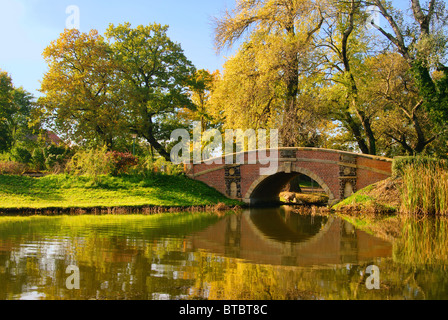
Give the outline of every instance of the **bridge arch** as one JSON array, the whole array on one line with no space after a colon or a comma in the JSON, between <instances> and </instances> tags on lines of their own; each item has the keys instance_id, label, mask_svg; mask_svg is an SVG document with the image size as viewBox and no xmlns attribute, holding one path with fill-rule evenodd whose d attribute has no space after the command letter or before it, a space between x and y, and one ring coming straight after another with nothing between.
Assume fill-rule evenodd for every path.
<instances>
[{"instance_id":1,"label":"bridge arch","mask_svg":"<svg viewBox=\"0 0 448 320\"><path fill-rule=\"evenodd\" d=\"M283 168L279 168L275 174L265 176L261 176L252 183L245 195L243 200L247 203L254 205L265 203L274 203L279 201L279 195L286 184L298 175L305 175L317 182L329 197L329 202L333 202L336 198L332 191L324 180L312 171L306 168L302 168L294 165L290 172L289 172Z\"/></svg>"}]
</instances>

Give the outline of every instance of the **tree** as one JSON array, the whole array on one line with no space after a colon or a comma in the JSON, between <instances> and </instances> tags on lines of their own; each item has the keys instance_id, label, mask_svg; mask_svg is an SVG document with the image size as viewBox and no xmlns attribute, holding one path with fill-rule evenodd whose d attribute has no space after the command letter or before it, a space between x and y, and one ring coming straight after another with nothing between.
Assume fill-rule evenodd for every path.
<instances>
[{"instance_id":1,"label":"tree","mask_svg":"<svg viewBox=\"0 0 448 320\"><path fill-rule=\"evenodd\" d=\"M375 129L380 137L378 140L384 144L380 147L387 156L398 155L392 150L395 143L409 155L421 154L426 148L440 137L441 133L433 125L428 113L423 107L423 101L420 96L411 73L409 71L409 67L404 58L397 53L386 53L367 59L365 63L368 79L362 84L362 88L364 99L372 102L377 108L377 119L374 124Z\"/></svg>"},{"instance_id":2,"label":"tree","mask_svg":"<svg viewBox=\"0 0 448 320\"><path fill-rule=\"evenodd\" d=\"M386 20L391 31L380 26L376 26L380 33L391 43L407 62L412 74L421 99L421 105L429 114L434 124L440 130L446 132L446 123L448 119L448 70L447 63L448 37L447 29L448 23L448 12L445 6L445 2L440 0L429 0L425 8L419 0L411 0L411 6L412 12L411 21L404 19L401 11L393 7L391 2L383 0L374 0L370 2L378 7L381 13Z\"/></svg>"},{"instance_id":3,"label":"tree","mask_svg":"<svg viewBox=\"0 0 448 320\"><path fill-rule=\"evenodd\" d=\"M423 8L418 0L411 0L412 21L404 19L401 12L392 6L391 2L382 0L292 1L276 0L242 1L237 2L236 9L217 20L216 39L218 50L227 47L239 41L244 40L235 56L226 62L224 74L214 90L212 98L213 105L227 126L239 126L244 128L281 126L285 146L322 145L322 136L326 136L325 146L335 141L339 147L357 150L367 154L390 154L398 145L401 152L413 154L431 150L445 138L447 132L445 124L448 119L448 71L444 63L447 57L447 12L442 1L430 0L427 9ZM370 5L377 5L389 24L390 30L377 26L379 32L367 31L368 9ZM396 61L395 52L400 53L408 65L407 69L402 65L397 69L389 69L389 75L379 73L374 68L385 69L376 58L381 57ZM384 85L392 81L394 91L384 92ZM340 134L336 136L329 130L335 125L339 125ZM428 131L432 123L434 131ZM399 90L404 90L400 98ZM319 128L313 132L312 127Z\"/></svg>"},{"instance_id":4,"label":"tree","mask_svg":"<svg viewBox=\"0 0 448 320\"><path fill-rule=\"evenodd\" d=\"M213 117L210 108L210 98L213 87L219 76L219 71L211 73L207 70L202 69L196 71L189 80L189 92L191 100L193 104L193 108L189 107L184 109L184 117L191 121L197 121L201 124L202 132L206 131L209 128L219 125Z\"/></svg>"},{"instance_id":5,"label":"tree","mask_svg":"<svg viewBox=\"0 0 448 320\"><path fill-rule=\"evenodd\" d=\"M49 71L44 75L40 91L45 95L37 101L43 108L43 116L48 123L55 126L57 130L67 138L79 145L107 145L108 149L113 149L119 137L126 133L123 119L125 100L118 93L119 79L109 45L105 42L103 37L94 29L87 34L74 29L64 32L44 50L43 55L49 66Z\"/></svg>"},{"instance_id":6,"label":"tree","mask_svg":"<svg viewBox=\"0 0 448 320\"><path fill-rule=\"evenodd\" d=\"M14 88L11 77L6 72L0 71L0 151L8 151L19 142L23 142L27 140L27 136L31 134L34 129L29 126L30 122L31 114L34 108L33 101L33 96L22 88Z\"/></svg>"},{"instance_id":7,"label":"tree","mask_svg":"<svg viewBox=\"0 0 448 320\"><path fill-rule=\"evenodd\" d=\"M296 129L299 122L298 100L299 96L299 78L301 73L306 71L302 67L309 67L306 63L308 52L323 21L321 8L315 1L305 0L239 0L234 11L228 12L220 19L216 20L216 45L219 50L233 45L238 41L243 40L243 36L247 31L249 35L242 45L236 57L226 66L230 76L234 76L238 66L242 68L244 74L241 88L236 88L239 92L246 90L244 96L244 105L253 110L251 120L271 122L273 112L281 128L281 137L284 146L296 146L298 138Z\"/></svg>"},{"instance_id":8,"label":"tree","mask_svg":"<svg viewBox=\"0 0 448 320\"><path fill-rule=\"evenodd\" d=\"M363 100L360 91L359 85L366 72L364 66L366 57L370 55L372 50L369 46L369 42L365 31L366 9L361 0L352 0L348 1L337 1L326 13L322 32L325 36L321 40L318 46L321 51L321 69L328 74L323 80L329 83L326 98L329 105L333 105L329 113L333 120L340 121L345 128L350 132L362 153L375 155L377 152L376 139L372 124L376 116L376 109L367 100Z\"/></svg>"},{"instance_id":9,"label":"tree","mask_svg":"<svg viewBox=\"0 0 448 320\"><path fill-rule=\"evenodd\" d=\"M264 126L281 126L283 146L319 146L324 144L326 139L321 137L332 134L322 132L330 127L329 121L338 121L350 134L362 152L368 154L376 154L376 139L372 124L375 114L367 103L359 99L357 72L362 71L363 59L369 53L368 42L365 32L366 6L359 0L329 2L325 1L292 1L272 0L270 1L240 1L235 12L227 15L217 23L216 40L219 45L231 44L247 30L250 34L235 56L226 63L223 82L214 93L214 100L220 104L227 123L242 123L242 127L252 126L248 123ZM239 119L242 113L248 117L247 123ZM325 88L331 88L324 96Z\"/></svg>"},{"instance_id":10,"label":"tree","mask_svg":"<svg viewBox=\"0 0 448 320\"><path fill-rule=\"evenodd\" d=\"M186 123L179 118L179 110L183 108L194 108L188 94L188 81L194 72L194 67L186 58L180 45L170 40L167 34L168 26L162 26L158 24L153 24L146 26L140 25L133 29L129 23L116 26L110 25L106 33L107 37L111 43L114 59L120 80L119 94L126 102L126 110L125 119L130 130L146 140L161 156L168 160L170 159L169 149L162 143L169 140L172 130L187 127Z\"/></svg>"},{"instance_id":11,"label":"tree","mask_svg":"<svg viewBox=\"0 0 448 320\"><path fill-rule=\"evenodd\" d=\"M240 49L236 55L225 63L223 75L218 78L212 92L211 103L211 109L213 116L223 122L226 129L239 129L248 128L255 129L277 127L280 123L279 119L281 112L283 100L277 93L279 85L274 72L270 72L258 66L258 62L254 56L260 50L254 49L249 49L250 43Z\"/></svg>"},{"instance_id":12,"label":"tree","mask_svg":"<svg viewBox=\"0 0 448 320\"><path fill-rule=\"evenodd\" d=\"M8 74L0 70L0 152L9 151L13 143L13 139L11 131L9 127L8 122L12 113L12 109L13 99L12 94L13 88L12 81Z\"/></svg>"},{"instance_id":13,"label":"tree","mask_svg":"<svg viewBox=\"0 0 448 320\"><path fill-rule=\"evenodd\" d=\"M11 117L11 129L14 140L16 143L20 141L26 141L28 137L40 128L40 123L32 123L32 115L35 109L35 104L33 95L28 92L21 87L16 89L12 92L13 98L13 104L14 108Z\"/></svg>"}]
</instances>

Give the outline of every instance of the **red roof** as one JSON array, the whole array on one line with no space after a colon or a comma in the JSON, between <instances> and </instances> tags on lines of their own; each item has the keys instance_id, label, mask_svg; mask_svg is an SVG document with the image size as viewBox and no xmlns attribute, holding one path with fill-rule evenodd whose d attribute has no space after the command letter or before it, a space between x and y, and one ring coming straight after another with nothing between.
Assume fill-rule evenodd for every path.
<instances>
[{"instance_id":1,"label":"red roof","mask_svg":"<svg viewBox=\"0 0 448 320\"><path fill-rule=\"evenodd\" d=\"M60 138L53 132L49 130L47 130L46 133L47 136L46 137L47 142L50 142L55 144L58 145L64 144L64 141ZM38 135L32 135L27 137L30 138L28 139L35 141L39 140L38 139Z\"/></svg>"}]
</instances>

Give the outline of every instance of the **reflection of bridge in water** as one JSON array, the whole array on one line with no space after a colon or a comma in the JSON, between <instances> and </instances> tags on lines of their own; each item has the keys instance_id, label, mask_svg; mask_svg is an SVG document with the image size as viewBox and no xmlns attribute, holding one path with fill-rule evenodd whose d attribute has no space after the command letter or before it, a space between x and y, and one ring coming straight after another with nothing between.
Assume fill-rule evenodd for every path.
<instances>
[{"instance_id":1,"label":"reflection of bridge in water","mask_svg":"<svg viewBox=\"0 0 448 320\"><path fill-rule=\"evenodd\" d=\"M341 219L333 217L321 217L301 216L290 212L284 208L252 211L248 210L241 215L231 216L203 231L191 236L191 244L194 249L203 249L219 255L241 259L261 264L266 264L294 266L355 264L381 257L390 257L392 253L392 244L356 229L349 223Z\"/></svg>"}]
</instances>

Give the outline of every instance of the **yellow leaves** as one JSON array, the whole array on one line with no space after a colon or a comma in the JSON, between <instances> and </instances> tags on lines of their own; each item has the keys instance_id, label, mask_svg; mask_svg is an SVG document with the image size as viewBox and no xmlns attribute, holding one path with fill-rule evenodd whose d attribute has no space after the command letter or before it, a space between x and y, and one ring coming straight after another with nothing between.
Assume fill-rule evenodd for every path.
<instances>
[{"instance_id":1,"label":"yellow leaves","mask_svg":"<svg viewBox=\"0 0 448 320\"><path fill-rule=\"evenodd\" d=\"M222 18L217 20L215 31L215 44L218 50L232 46L236 41L241 40L246 31L251 35L255 33L270 33L278 35L301 36L306 35L317 26L320 18L320 1L306 0L266 0L262 1L242 0L237 3L236 9L232 12L227 12Z\"/></svg>"},{"instance_id":2,"label":"yellow leaves","mask_svg":"<svg viewBox=\"0 0 448 320\"><path fill-rule=\"evenodd\" d=\"M40 91L45 95L38 100L40 105L46 109L47 116L56 117L59 129L71 132L83 127L73 139L84 139L93 132L97 131L104 135L108 135L109 128L114 120L109 118L122 104L116 94L117 85L113 61L110 56L109 46L104 39L96 30L92 30L88 33L82 33L76 30L70 30L66 29L57 40L53 41L43 52L49 68L42 81ZM72 127L73 121L79 124L77 129ZM113 129L118 130L118 126Z\"/></svg>"},{"instance_id":3,"label":"yellow leaves","mask_svg":"<svg viewBox=\"0 0 448 320\"><path fill-rule=\"evenodd\" d=\"M298 55L306 61L312 39L310 35L311 31L318 30L321 17L319 5L321 1L301 0L266 0L262 1L240 0L232 13L227 12L217 23L216 30L216 43L219 49L230 46L237 40L244 40L243 35L247 32L248 36L236 55L227 61L224 67L225 71L223 80L218 83L213 93L212 100L214 105L220 105L227 124L233 127L240 125L247 127L273 125L281 115L286 93L286 88L291 86L291 79L298 77L297 72Z\"/></svg>"}]
</instances>

